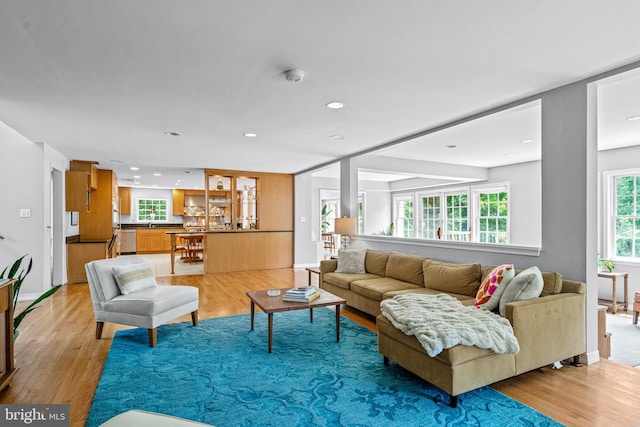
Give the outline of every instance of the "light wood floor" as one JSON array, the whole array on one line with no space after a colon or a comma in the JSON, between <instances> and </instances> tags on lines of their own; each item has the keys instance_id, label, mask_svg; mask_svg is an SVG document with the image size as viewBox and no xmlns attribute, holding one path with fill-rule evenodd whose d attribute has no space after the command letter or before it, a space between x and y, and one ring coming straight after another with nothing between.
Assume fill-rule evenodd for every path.
<instances>
[{"instance_id":1,"label":"light wood floor","mask_svg":"<svg viewBox=\"0 0 640 427\"><path fill-rule=\"evenodd\" d=\"M75 284L66 286L27 317L21 328L15 351L16 364L19 368L12 385L0 393L0 403L9 404L15 403L70 404L72 426L83 426L115 331L125 328L107 323L101 341L94 338L95 324L87 284ZM605 360L599 363L578 368L568 366L558 370L542 368L496 384L494 388L566 425L573 426L640 426L640 370ZM200 291L200 319L248 313L250 308L245 292L254 289L284 288L307 283L307 272L303 270L282 269L276 270L160 278L158 282L197 286ZM346 316L375 331L374 318L347 308L342 311ZM189 321L190 317L186 316L175 321Z\"/></svg>"}]
</instances>

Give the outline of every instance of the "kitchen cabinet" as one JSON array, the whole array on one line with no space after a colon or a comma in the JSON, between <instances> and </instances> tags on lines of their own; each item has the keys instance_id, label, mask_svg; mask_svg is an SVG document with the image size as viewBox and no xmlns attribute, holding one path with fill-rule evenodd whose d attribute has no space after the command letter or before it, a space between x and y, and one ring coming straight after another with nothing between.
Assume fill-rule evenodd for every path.
<instances>
[{"instance_id":1,"label":"kitchen cabinet","mask_svg":"<svg viewBox=\"0 0 640 427\"><path fill-rule=\"evenodd\" d=\"M91 192L91 209L87 212L80 211L79 220L79 232L81 241L106 241L111 239L118 221L117 214L118 205L117 176L113 171L98 169L97 173L98 181L98 190Z\"/></svg>"},{"instance_id":2,"label":"kitchen cabinet","mask_svg":"<svg viewBox=\"0 0 640 427\"><path fill-rule=\"evenodd\" d=\"M67 171L65 174L65 211L82 212L87 212L90 208L90 178L88 173L81 171Z\"/></svg>"},{"instance_id":3,"label":"kitchen cabinet","mask_svg":"<svg viewBox=\"0 0 640 427\"><path fill-rule=\"evenodd\" d=\"M184 190L178 189L172 189L172 211L173 215L179 216L184 215L185 201Z\"/></svg>"},{"instance_id":4,"label":"kitchen cabinet","mask_svg":"<svg viewBox=\"0 0 640 427\"><path fill-rule=\"evenodd\" d=\"M119 205L119 213L122 215L131 215L131 187L118 187Z\"/></svg>"},{"instance_id":5,"label":"kitchen cabinet","mask_svg":"<svg viewBox=\"0 0 640 427\"><path fill-rule=\"evenodd\" d=\"M112 257L109 251L110 247L113 249L116 245L110 245L111 240L108 241L82 242L67 243L67 283L86 283L87 280L85 268L85 264L95 260L104 259Z\"/></svg>"},{"instance_id":6,"label":"kitchen cabinet","mask_svg":"<svg viewBox=\"0 0 640 427\"><path fill-rule=\"evenodd\" d=\"M185 230L182 228L138 228L136 231L136 254L153 253L169 253L171 250L171 242L170 235L166 232L179 232Z\"/></svg>"},{"instance_id":7,"label":"kitchen cabinet","mask_svg":"<svg viewBox=\"0 0 640 427\"><path fill-rule=\"evenodd\" d=\"M94 161L72 160L70 163L70 171L79 171L83 172L88 173L90 178L89 183L91 191L97 190L99 185L97 167L99 163Z\"/></svg>"}]
</instances>

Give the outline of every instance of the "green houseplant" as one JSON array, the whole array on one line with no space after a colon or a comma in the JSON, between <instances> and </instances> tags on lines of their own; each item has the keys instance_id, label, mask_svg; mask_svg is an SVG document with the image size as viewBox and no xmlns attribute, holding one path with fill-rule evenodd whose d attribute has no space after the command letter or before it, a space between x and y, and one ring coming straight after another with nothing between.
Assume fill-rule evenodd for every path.
<instances>
[{"instance_id":1,"label":"green houseplant","mask_svg":"<svg viewBox=\"0 0 640 427\"><path fill-rule=\"evenodd\" d=\"M32 269L33 260L29 257L29 262L27 267L23 267L22 263L28 255L24 255L15 261L9 269L8 265L0 274L0 279L4 279L7 273L6 279L10 279L14 278L18 280L14 284L13 288L14 294L13 298L14 320L14 339L16 339L19 333L18 328L25 316L35 309L37 305L45 299L54 294L62 285L58 285L53 287L41 295L23 310L19 314L15 315L15 311L21 287L26 277Z\"/></svg>"},{"instance_id":2,"label":"green houseplant","mask_svg":"<svg viewBox=\"0 0 640 427\"><path fill-rule=\"evenodd\" d=\"M327 231L330 224L329 219L328 221L329 215L333 212L329 208L327 204L324 204L322 208L321 214L322 220L321 226L322 232L326 232Z\"/></svg>"},{"instance_id":3,"label":"green houseplant","mask_svg":"<svg viewBox=\"0 0 640 427\"><path fill-rule=\"evenodd\" d=\"M599 263L605 268L606 268L608 272L613 272L614 268L615 268L612 262L608 260L604 259L599 259Z\"/></svg>"}]
</instances>

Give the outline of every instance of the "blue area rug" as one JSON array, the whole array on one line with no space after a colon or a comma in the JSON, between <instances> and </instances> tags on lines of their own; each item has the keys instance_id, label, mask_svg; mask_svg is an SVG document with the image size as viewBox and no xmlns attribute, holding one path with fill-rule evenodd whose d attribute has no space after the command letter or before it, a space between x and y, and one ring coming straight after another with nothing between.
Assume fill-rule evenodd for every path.
<instances>
[{"instance_id":1,"label":"blue area rug","mask_svg":"<svg viewBox=\"0 0 640 427\"><path fill-rule=\"evenodd\" d=\"M328 309L315 309L313 323L309 322L308 311L276 313L274 317L273 352L267 353L267 315L256 312L255 330L251 332L249 314L204 320L196 328L186 322L159 327L157 348L149 348L146 329L132 329L117 332L108 355L86 425L93 427L126 410L139 409L167 414L219 426L419 426L556 426L560 424L532 409L488 387L461 395L456 409L448 407L448 395L392 363L386 367L377 349L377 334L343 316L341 323L341 342L335 342L335 313Z\"/></svg>"}]
</instances>

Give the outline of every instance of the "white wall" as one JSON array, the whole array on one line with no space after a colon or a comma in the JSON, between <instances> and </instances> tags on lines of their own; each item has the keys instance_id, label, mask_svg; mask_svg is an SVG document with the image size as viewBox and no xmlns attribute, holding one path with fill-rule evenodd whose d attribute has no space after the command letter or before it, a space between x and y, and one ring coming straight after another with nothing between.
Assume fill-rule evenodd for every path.
<instances>
[{"instance_id":1,"label":"white wall","mask_svg":"<svg viewBox=\"0 0 640 427\"><path fill-rule=\"evenodd\" d=\"M49 251L49 232L50 200L49 196L50 168L53 166L65 168L66 159L44 144L35 144L16 132L5 124L0 122L0 198L2 205L0 212L0 233L5 239L0 241L0 268L10 265L22 255L29 255L33 260L33 268L25 281L20 294L21 298L28 297L32 294L40 294L50 287L50 274L48 257ZM31 218L19 218L20 209L31 209ZM64 258L53 261L65 265Z\"/></svg>"},{"instance_id":2,"label":"white wall","mask_svg":"<svg viewBox=\"0 0 640 427\"><path fill-rule=\"evenodd\" d=\"M488 183L494 183L509 182L510 186L509 196L510 238L512 244L539 247L541 243L541 162L537 161L507 166L490 168Z\"/></svg>"}]
</instances>

